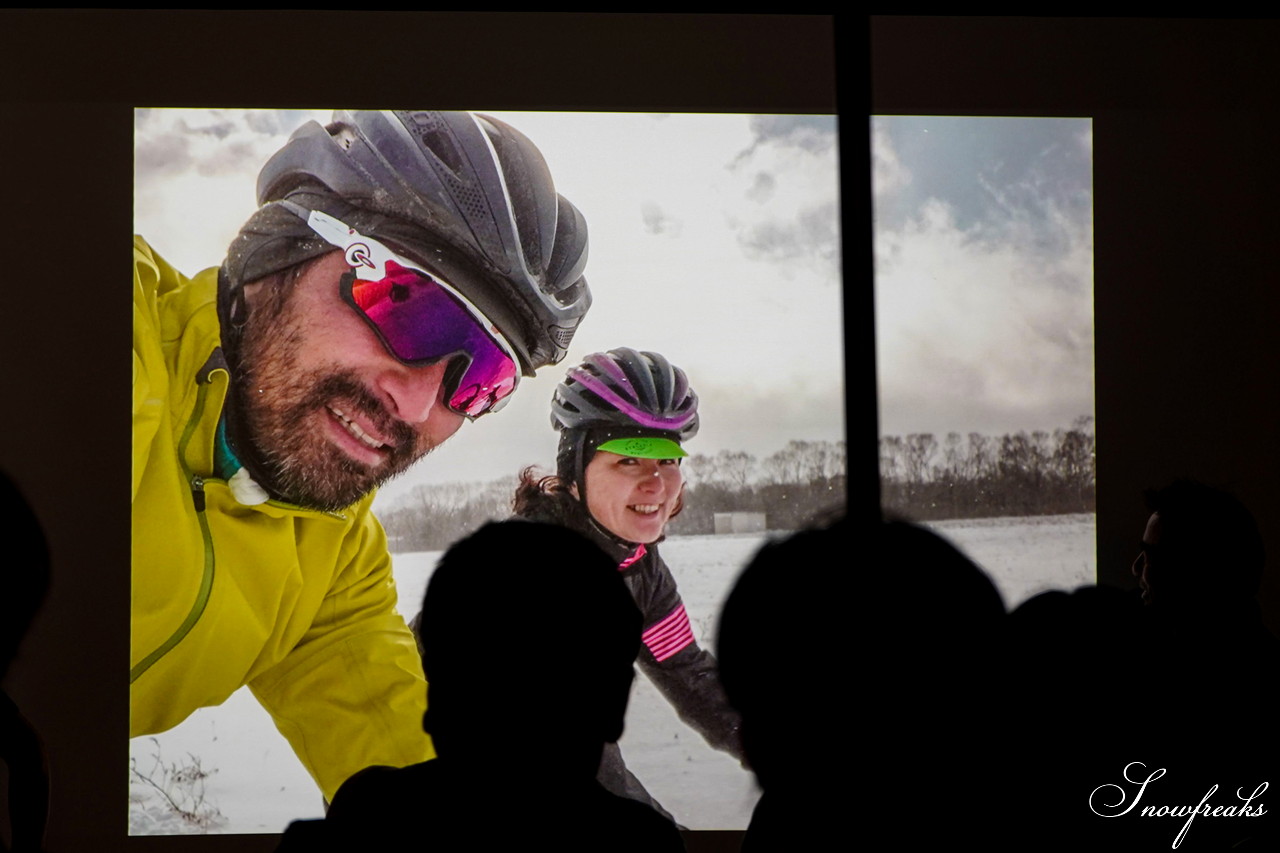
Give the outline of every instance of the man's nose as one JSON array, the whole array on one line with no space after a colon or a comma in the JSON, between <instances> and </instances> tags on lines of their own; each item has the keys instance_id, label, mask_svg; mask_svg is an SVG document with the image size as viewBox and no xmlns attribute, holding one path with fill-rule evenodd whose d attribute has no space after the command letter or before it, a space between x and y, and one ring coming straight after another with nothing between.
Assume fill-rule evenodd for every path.
<instances>
[{"instance_id":1,"label":"man's nose","mask_svg":"<svg viewBox=\"0 0 1280 853\"><path fill-rule=\"evenodd\" d=\"M446 359L430 365L415 367L398 364L384 372L378 383L391 402L394 414L406 423L415 426L427 421L439 396L448 364Z\"/></svg>"},{"instance_id":2,"label":"man's nose","mask_svg":"<svg viewBox=\"0 0 1280 853\"><path fill-rule=\"evenodd\" d=\"M1131 573L1136 577L1141 577L1143 572L1145 558L1145 554L1140 551L1131 566Z\"/></svg>"}]
</instances>

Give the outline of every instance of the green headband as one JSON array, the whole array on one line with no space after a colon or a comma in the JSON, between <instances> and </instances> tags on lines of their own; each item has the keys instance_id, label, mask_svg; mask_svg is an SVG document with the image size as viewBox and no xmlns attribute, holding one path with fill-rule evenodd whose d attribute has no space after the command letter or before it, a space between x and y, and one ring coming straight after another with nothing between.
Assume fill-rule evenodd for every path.
<instances>
[{"instance_id":1,"label":"green headband","mask_svg":"<svg viewBox=\"0 0 1280 853\"><path fill-rule=\"evenodd\" d=\"M661 437L631 437L612 439L601 444L595 449L624 456L659 460L684 458L688 455L675 440Z\"/></svg>"}]
</instances>

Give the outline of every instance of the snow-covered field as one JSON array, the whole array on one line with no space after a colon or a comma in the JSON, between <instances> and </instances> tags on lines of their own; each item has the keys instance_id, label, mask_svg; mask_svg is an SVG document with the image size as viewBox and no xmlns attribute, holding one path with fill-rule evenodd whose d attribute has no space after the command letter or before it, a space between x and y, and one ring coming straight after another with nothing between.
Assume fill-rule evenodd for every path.
<instances>
[{"instance_id":1,"label":"snow-covered field","mask_svg":"<svg viewBox=\"0 0 1280 853\"><path fill-rule=\"evenodd\" d=\"M183 819L157 788L133 776L130 786L130 830L132 834L280 832L292 819L322 816L322 796L250 693L242 688L221 706L201 709L176 728L155 737L137 738L130 743L131 758L138 770L165 789L177 806L198 816L195 822ZM621 745L629 767L680 823L691 829L745 829L758 794L752 776L729 757L711 749L677 719L669 705L642 676L637 678ZM1095 581L1094 517L1088 514L1024 519L991 519L937 522L931 525L987 570L1010 608L1043 589L1070 588ZM662 543L662 553L675 575L698 641L714 648L715 614L737 575L765 538L760 534L676 537ZM403 614L410 619L416 612L439 552L396 555L394 566Z\"/></svg>"},{"instance_id":2,"label":"snow-covered field","mask_svg":"<svg viewBox=\"0 0 1280 853\"><path fill-rule=\"evenodd\" d=\"M1033 595L1052 589L1071 589L1096 582L1096 519L1092 513L1034 517L975 519L930 522L928 526L949 540L987 572L1001 593L1007 609L1011 610Z\"/></svg>"}]
</instances>

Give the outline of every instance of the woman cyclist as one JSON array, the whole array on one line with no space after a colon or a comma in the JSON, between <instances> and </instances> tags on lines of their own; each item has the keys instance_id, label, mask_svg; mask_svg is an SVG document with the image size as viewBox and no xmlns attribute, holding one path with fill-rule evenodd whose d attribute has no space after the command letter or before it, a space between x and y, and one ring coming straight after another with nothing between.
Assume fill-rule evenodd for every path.
<instances>
[{"instance_id":1,"label":"woman cyclist","mask_svg":"<svg viewBox=\"0 0 1280 853\"><path fill-rule=\"evenodd\" d=\"M697 644L673 577L658 551L668 521L683 509L682 443L695 436L699 425L696 397L684 373L660 354L620 348L587 356L581 365L571 368L554 393L551 424L560 432L555 474L538 478L531 467L522 472L513 505L517 517L565 525L586 535L614 559L644 617L641 652L637 662L644 673L673 706L680 718L703 736L710 745L742 760L737 717L722 693L713 656ZM660 807L627 769L616 744L607 744L598 779L610 791Z\"/></svg>"}]
</instances>

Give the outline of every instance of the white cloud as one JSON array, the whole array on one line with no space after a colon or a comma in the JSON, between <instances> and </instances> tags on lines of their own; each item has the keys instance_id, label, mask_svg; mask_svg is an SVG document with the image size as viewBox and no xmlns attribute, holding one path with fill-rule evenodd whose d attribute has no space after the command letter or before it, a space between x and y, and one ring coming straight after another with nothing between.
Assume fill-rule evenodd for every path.
<instances>
[{"instance_id":1,"label":"white cloud","mask_svg":"<svg viewBox=\"0 0 1280 853\"><path fill-rule=\"evenodd\" d=\"M893 148L887 126L884 120L879 117L871 117L872 143L872 177L873 195L877 198L896 191L910 183L912 179L911 173L902 164Z\"/></svg>"},{"instance_id":2,"label":"white cloud","mask_svg":"<svg viewBox=\"0 0 1280 853\"><path fill-rule=\"evenodd\" d=\"M1028 223L1015 217L1004 232L957 229L952 209L934 198L899 230L878 229L875 240L876 276L877 366L881 391L881 416L883 432L997 430L1066 425L1043 422L1064 406L1092 411L1092 248L1090 231L1064 215L1054 216L1054 241L1065 245L1065 251L1042 251L1043 236L1032 231Z\"/></svg>"}]
</instances>

